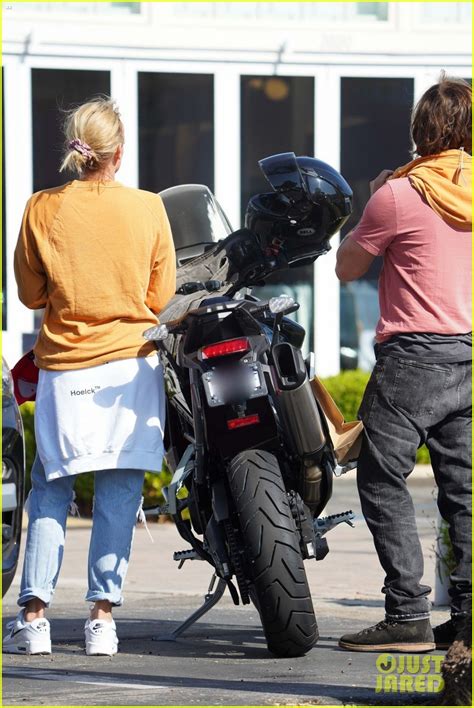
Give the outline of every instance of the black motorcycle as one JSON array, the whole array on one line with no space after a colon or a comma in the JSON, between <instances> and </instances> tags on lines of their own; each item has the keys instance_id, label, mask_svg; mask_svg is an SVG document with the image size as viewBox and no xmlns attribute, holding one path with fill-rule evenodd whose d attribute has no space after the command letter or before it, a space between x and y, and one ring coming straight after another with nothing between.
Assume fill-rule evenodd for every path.
<instances>
[{"instance_id":1,"label":"black motorcycle","mask_svg":"<svg viewBox=\"0 0 474 708\"><path fill-rule=\"evenodd\" d=\"M323 535L340 521L350 521L353 512L322 518L318 518L330 498L336 461L327 425L310 386L311 361L303 359L301 348L305 335L304 329L287 316L300 306L286 295L261 302L250 291L275 272L309 263L330 249L329 238L344 224L351 212L352 191L342 177L328 165L315 159L287 153L267 158L258 163L274 191L250 199L244 229L233 233L220 207L208 189L197 185L177 186L161 193L173 229L179 266L177 294L159 317L161 324L145 332L146 338L155 341L163 359L167 394L166 461L174 475L167 491L167 504L157 512L171 514L180 534L192 548L175 554L176 560L203 559L211 564L222 586L228 588L236 604L253 602L259 612L269 651L278 656L299 656L311 649L318 639L318 629L303 560L323 558L329 550Z\"/></svg>"}]
</instances>

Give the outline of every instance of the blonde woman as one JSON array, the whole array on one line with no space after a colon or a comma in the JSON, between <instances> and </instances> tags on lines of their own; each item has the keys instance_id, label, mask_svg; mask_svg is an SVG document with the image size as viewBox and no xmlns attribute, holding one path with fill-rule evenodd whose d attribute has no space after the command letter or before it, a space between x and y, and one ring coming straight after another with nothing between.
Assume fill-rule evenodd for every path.
<instances>
[{"instance_id":1,"label":"blonde woman","mask_svg":"<svg viewBox=\"0 0 474 708\"><path fill-rule=\"evenodd\" d=\"M39 373L35 415L35 428L38 453L32 469L32 488L28 503L29 522L19 603L21 609L3 642L3 652L28 654L51 653L50 625L44 613L51 603L61 564L68 508L73 500L75 475L94 470L93 524L89 552L87 601L94 603L85 626L86 654L116 654L118 642L111 609L123 603L122 593L137 515L141 504L144 470L160 472L163 453L164 403L163 374L153 345L144 341L142 332L157 321L157 314L175 292L175 256L169 224L161 199L155 194L123 186L114 179L123 158L124 130L117 106L110 98L97 98L68 113L65 122L66 151L61 169L73 170L79 177L64 185L33 194L26 207L15 253L15 270L20 300L30 309L45 308L43 321L34 350Z\"/></svg>"}]
</instances>

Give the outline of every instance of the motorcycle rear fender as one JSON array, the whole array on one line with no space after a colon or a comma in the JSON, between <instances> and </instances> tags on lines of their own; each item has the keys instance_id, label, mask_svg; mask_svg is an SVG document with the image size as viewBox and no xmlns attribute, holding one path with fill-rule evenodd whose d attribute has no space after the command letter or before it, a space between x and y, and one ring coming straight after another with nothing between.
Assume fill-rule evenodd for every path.
<instances>
[{"instance_id":1,"label":"motorcycle rear fender","mask_svg":"<svg viewBox=\"0 0 474 708\"><path fill-rule=\"evenodd\" d=\"M259 415L259 423L232 430L228 428L227 422L232 419L239 418L233 406L222 406L215 408L210 407L203 400L203 411L206 423L207 441L209 448L221 459L227 460L232 458L241 451L254 448L265 449L278 449L278 431L275 416L268 396L249 400L246 405L245 416Z\"/></svg>"}]
</instances>

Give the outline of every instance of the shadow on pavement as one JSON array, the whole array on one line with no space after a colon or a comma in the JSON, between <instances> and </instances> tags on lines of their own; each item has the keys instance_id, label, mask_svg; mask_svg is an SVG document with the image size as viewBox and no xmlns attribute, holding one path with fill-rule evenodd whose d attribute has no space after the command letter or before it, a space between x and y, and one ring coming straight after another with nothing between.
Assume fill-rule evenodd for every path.
<instances>
[{"instance_id":1,"label":"shadow on pavement","mask_svg":"<svg viewBox=\"0 0 474 708\"><path fill-rule=\"evenodd\" d=\"M373 600L367 599L357 599L342 598L338 599L332 599L330 600L332 603L344 606L349 606L372 607L380 607L384 612L384 600L382 599Z\"/></svg>"},{"instance_id":2,"label":"shadow on pavement","mask_svg":"<svg viewBox=\"0 0 474 708\"><path fill-rule=\"evenodd\" d=\"M392 695L384 695L376 694L373 688L365 686L351 687L335 684L313 682L303 683L283 681L228 680L219 678L177 677L156 674L152 677L145 674L128 674L120 672L120 680L129 684L143 682L150 686L156 684L157 690L164 687L198 690L206 689L216 691L216 695L225 691L232 692L236 690L244 692L298 696L304 697L311 701L311 697L318 696L316 704L325 698L333 698L336 694L340 701L363 702L367 705L424 705L429 697L425 694L412 695L404 694L400 702ZM43 680L49 680L70 682L82 678L91 681L107 683L117 679L116 673L100 671L76 671L47 668ZM25 667L20 670L15 667L5 668L3 673L5 677L19 678L20 673L23 678L28 678L28 673L36 680L42 680L41 674L37 668Z\"/></svg>"},{"instance_id":3,"label":"shadow on pavement","mask_svg":"<svg viewBox=\"0 0 474 708\"><path fill-rule=\"evenodd\" d=\"M241 626L234 624L212 624L200 622L175 640L161 639L156 638L168 635L179 626L179 622L174 620L150 620L121 618L117 623L117 629L120 642L120 656L153 654L162 656L190 658L234 658L252 660L260 659L264 660L277 659L268 650L262 629L257 626ZM54 655L84 650L84 621L64 618L51 619L52 638ZM339 653L343 652L335 643L336 637L320 635L316 648Z\"/></svg>"}]
</instances>

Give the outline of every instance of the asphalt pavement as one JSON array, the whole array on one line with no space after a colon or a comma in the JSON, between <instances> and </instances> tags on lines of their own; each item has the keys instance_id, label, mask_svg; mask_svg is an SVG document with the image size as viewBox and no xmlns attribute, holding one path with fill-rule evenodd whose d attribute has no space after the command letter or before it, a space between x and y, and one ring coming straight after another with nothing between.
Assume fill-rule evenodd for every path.
<instances>
[{"instance_id":1,"label":"asphalt pavement","mask_svg":"<svg viewBox=\"0 0 474 708\"><path fill-rule=\"evenodd\" d=\"M125 590L125 604L114 611L121 647L116 657L86 657L83 648L83 627L87 609L84 598L90 521L72 519L68 531L62 572L49 617L52 623L53 653L50 657L3 655L3 705L93 706L138 705L200 705L411 705L428 700L422 683L419 693L377 690L380 686L379 654L341 651L336 644L341 633L360 629L383 618L382 573L374 553L371 538L361 514L353 475L337 480L327 514L353 509L356 514L355 529L343 524L327 534L330 553L322 562L305 562L320 630L320 642L307 656L295 659L277 659L268 653L257 613L253 606L234 606L228 593L201 619L176 641L162 640L201 604L211 577L211 568L202 561L187 561L180 571L172 558L173 551L187 548L172 524L149 524L153 545L144 529L138 527ZM433 479L428 468L419 468L411 480L420 536L425 553L425 582L434 586L435 561L434 550L436 512ZM15 615L19 573L3 602L4 623ZM433 624L446 620L448 608L434 608Z\"/></svg>"}]
</instances>

